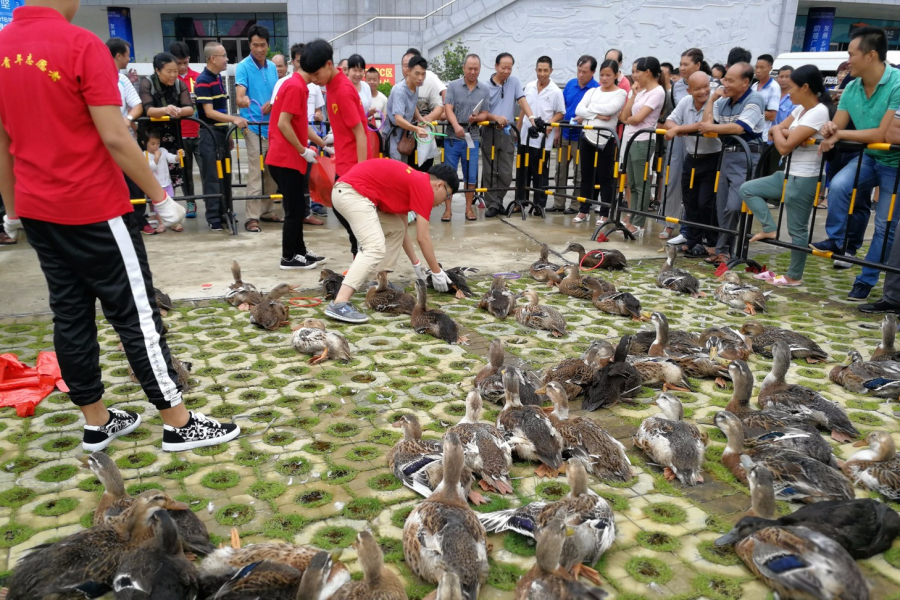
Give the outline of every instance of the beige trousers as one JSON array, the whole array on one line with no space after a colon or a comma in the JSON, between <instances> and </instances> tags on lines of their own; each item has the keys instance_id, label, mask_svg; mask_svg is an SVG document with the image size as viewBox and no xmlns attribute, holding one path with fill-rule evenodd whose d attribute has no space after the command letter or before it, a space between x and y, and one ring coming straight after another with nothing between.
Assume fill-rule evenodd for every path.
<instances>
[{"instance_id":1,"label":"beige trousers","mask_svg":"<svg viewBox=\"0 0 900 600\"><path fill-rule=\"evenodd\" d=\"M268 138L261 138L250 125L250 129L246 130L244 135L248 158L248 175L246 191L248 196L271 195L277 193L277 185L271 175L267 165L264 171L260 170L260 146L262 150L262 157L268 152ZM254 219L259 220L262 215L269 216L273 214L274 202L271 198L263 200L252 200L246 201L246 219ZM265 182L263 191L263 177Z\"/></svg>"},{"instance_id":2,"label":"beige trousers","mask_svg":"<svg viewBox=\"0 0 900 600\"><path fill-rule=\"evenodd\" d=\"M377 210L375 204L345 183L336 183L332 197L333 207L345 218L359 243L359 250L342 283L357 291L368 282L373 274L385 270L390 271L394 269L401 251L407 227L407 216L385 213Z\"/></svg>"}]
</instances>

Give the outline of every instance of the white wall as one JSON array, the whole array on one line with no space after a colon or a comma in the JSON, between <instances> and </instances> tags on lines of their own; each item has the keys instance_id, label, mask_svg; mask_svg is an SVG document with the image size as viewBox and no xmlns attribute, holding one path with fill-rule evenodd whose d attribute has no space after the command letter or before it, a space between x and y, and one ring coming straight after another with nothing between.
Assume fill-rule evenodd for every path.
<instances>
[{"instance_id":1,"label":"white wall","mask_svg":"<svg viewBox=\"0 0 900 600\"><path fill-rule=\"evenodd\" d=\"M162 45L162 34L161 15L163 11L162 7L151 8L136 6L132 6L132 27L134 39L134 50L136 61L141 62L149 62L156 53L166 50ZM73 23L90 30L104 40L109 39L109 31L107 18L106 7L92 6L82 6L77 13ZM164 12L174 12L179 8L174 5ZM123 5L128 6L127 2Z\"/></svg>"}]
</instances>

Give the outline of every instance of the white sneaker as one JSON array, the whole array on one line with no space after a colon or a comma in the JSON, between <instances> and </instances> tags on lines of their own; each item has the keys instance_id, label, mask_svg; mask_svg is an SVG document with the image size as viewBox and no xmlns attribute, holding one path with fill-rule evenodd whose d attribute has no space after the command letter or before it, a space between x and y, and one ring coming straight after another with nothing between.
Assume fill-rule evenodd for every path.
<instances>
[{"instance_id":1,"label":"white sneaker","mask_svg":"<svg viewBox=\"0 0 900 600\"><path fill-rule=\"evenodd\" d=\"M682 235L680 234L673 238L670 238L667 242L667 244L674 245L678 245L683 244L686 240L686 238Z\"/></svg>"},{"instance_id":2,"label":"white sneaker","mask_svg":"<svg viewBox=\"0 0 900 600\"><path fill-rule=\"evenodd\" d=\"M841 270L844 269L849 269L856 265L842 260L835 259L833 262L833 268ZM857 253L849 253L846 255L855 257Z\"/></svg>"}]
</instances>

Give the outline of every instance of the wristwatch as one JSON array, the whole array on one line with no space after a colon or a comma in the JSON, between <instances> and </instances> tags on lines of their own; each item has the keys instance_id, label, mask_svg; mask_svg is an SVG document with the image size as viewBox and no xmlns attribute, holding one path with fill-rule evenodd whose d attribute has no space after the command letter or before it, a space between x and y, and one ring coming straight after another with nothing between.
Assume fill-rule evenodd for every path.
<instances>
[{"instance_id":1,"label":"wristwatch","mask_svg":"<svg viewBox=\"0 0 900 600\"><path fill-rule=\"evenodd\" d=\"M131 122L134 122L134 118L130 115L127 115L126 118L128 120Z\"/></svg>"}]
</instances>

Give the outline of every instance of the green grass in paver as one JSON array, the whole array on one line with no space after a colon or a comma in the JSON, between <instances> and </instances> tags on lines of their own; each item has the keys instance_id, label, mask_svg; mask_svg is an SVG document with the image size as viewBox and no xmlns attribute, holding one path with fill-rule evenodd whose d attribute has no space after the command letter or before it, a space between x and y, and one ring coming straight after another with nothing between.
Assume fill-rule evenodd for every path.
<instances>
[{"instance_id":1,"label":"green grass in paver","mask_svg":"<svg viewBox=\"0 0 900 600\"><path fill-rule=\"evenodd\" d=\"M391 473L384 473L367 479L368 488L378 491L392 491L402 487L402 482Z\"/></svg>"},{"instance_id":2,"label":"green grass in paver","mask_svg":"<svg viewBox=\"0 0 900 600\"><path fill-rule=\"evenodd\" d=\"M28 539L37 532L33 529L25 525L10 523L0 528L0 548L10 548L19 544Z\"/></svg>"},{"instance_id":3,"label":"green grass in paver","mask_svg":"<svg viewBox=\"0 0 900 600\"><path fill-rule=\"evenodd\" d=\"M288 542L292 542L295 535L299 533L308 525L309 521L300 515L294 514L278 515L268 520L263 526L263 535L270 538L280 539Z\"/></svg>"},{"instance_id":4,"label":"green grass in paver","mask_svg":"<svg viewBox=\"0 0 900 600\"><path fill-rule=\"evenodd\" d=\"M161 483L157 482L146 481L133 484L127 487L126 492L132 496L136 496L148 490L156 490L165 491L164 487Z\"/></svg>"},{"instance_id":5,"label":"green grass in paver","mask_svg":"<svg viewBox=\"0 0 900 600\"><path fill-rule=\"evenodd\" d=\"M258 481L248 488L248 493L257 499L266 501L274 499L284 494L288 487L284 483L272 481Z\"/></svg>"},{"instance_id":6,"label":"green grass in paver","mask_svg":"<svg viewBox=\"0 0 900 600\"><path fill-rule=\"evenodd\" d=\"M73 465L66 465L64 464L51 467L41 471L36 475L36 479L43 482L50 483L60 482L70 479L75 476L79 469Z\"/></svg>"},{"instance_id":7,"label":"green grass in paver","mask_svg":"<svg viewBox=\"0 0 900 600\"><path fill-rule=\"evenodd\" d=\"M252 506L234 503L225 506L216 511L215 516L216 522L224 526L239 526L248 523L254 518L256 511Z\"/></svg>"},{"instance_id":8,"label":"green grass in paver","mask_svg":"<svg viewBox=\"0 0 900 600\"><path fill-rule=\"evenodd\" d=\"M534 539L520 534L510 530L504 537L503 544L504 549L513 554L523 557L530 557L535 555L536 551L536 544Z\"/></svg>"},{"instance_id":9,"label":"green grass in paver","mask_svg":"<svg viewBox=\"0 0 900 600\"><path fill-rule=\"evenodd\" d=\"M489 571L487 583L495 588L506 591L511 591L515 589L516 585L525 573L525 570L510 564L499 563L489 558L490 571Z\"/></svg>"},{"instance_id":10,"label":"green grass in paver","mask_svg":"<svg viewBox=\"0 0 900 600\"><path fill-rule=\"evenodd\" d=\"M312 467L309 461L297 456L281 459L276 465L275 470L282 475L293 477L303 475L309 472Z\"/></svg>"},{"instance_id":11,"label":"green grass in paver","mask_svg":"<svg viewBox=\"0 0 900 600\"><path fill-rule=\"evenodd\" d=\"M198 512L208 506L208 502L203 498L189 494L179 494L174 497L175 500L186 503L190 507L193 512Z\"/></svg>"},{"instance_id":12,"label":"green grass in paver","mask_svg":"<svg viewBox=\"0 0 900 600\"><path fill-rule=\"evenodd\" d=\"M402 529L404 525L409 514L414 510L415 506L406 506L408 507L403 507L396 510L391 514L391 523L396 527Z\"/></svg>"},{"instance_id":13,"label":"green grass in paver","mask_svg":"<svg viewBox=\"0 0 900 600\"><path fill-rule=\"evenodd\" d=\"M336 465L330 467L322 476L322 481L335 485L338 485L350 482L357 476L358 470L352 468L347 466L340 465Z\"/></svg>"},{"instance_id":14,"label":"green grass in paver","mask_svg":"<svg viewBox=\"0 0 900 600\"><path fill-rule=\"evenodd\" d=\"M135 469L147 467L152 464L157 460L157 456L151 452L136 452L127 454L119 458L115 461L117 466L121 469Z\"/></svg>"},{"instance_id":15,"label":"green grass in paver","mask_svg":"<svg viewBox=\"0 0 900 600\"><path fill-rule=\"evenodd\" d=\"M0 506L8 508L18 508L25 504L32 501L36 497L36 493L32 489L21 487L13 487L4 491L0 492Z\"/></svg>"},{"instance_id":16,"label":"green grass in paver","mask_svg":"<svg viewBox=\"0 0 900 600\"><path fill-rule=\"evenodd\" d=\"M677 537L663 532L645 531L641 531L636 535L636 540L639 545L650 550L661 552L668 552L676 550L679 547L680 543Z\"/></svg>"},{"instance_id":17,"label":"green grass in paver","mask_svg":"<svg viewBox=\"0 0 900 600\"><path fill-rule=\"evenodd\" d=\"M62 498L48 500L34 507L33 511L37 516L54 517L59 516L70 512L76 509L80 502L77 498L71 498L66 497Z\"/></svg>"},{"instance_id":18,"label":"green grass in paver","mask_svg":"<svg viewBox=\"0 0 900 600\"><path fill-rule=\"evenodd\" d=\"M660 584L664 584L671 580L673 576L673 571L671 567L659 559L648 557L637 556L628 560L625 565L625 569L636 581L646 584L655 583Z\"/></svg>"},{"instance_id":19,"label":"green grass in paver","mask_svg":"<svg viewBox=\"0 0 900 600\"><path fill-rule=\"evenodd\" d=\"M102 492L104 488L103 484L97 478L93 476L82 480L77 484L78 489L89 492Z\"/></svg>"},{"instance_id":20,"label":"green grass in paver","mask_svg":"<svg viewBox=\"0 0 900 600\"><path fill-rule=\"evenodd\" d=\"M663 502L648 505L642 509L644 513L651 521L666 524L678 524L684 522L687 518L687 514L685 510L676 504Z\"/></svg>"},{"instance_id":21,"label":"green grass in paver","mask_svg":"<svg viewBox=\"0 0 900 600\"><path fill-rule=\"evenodd\" d=\"M707 540L702 542L698 545L698 550L701 556L706 560L713 563L726 566L732 566L741 564L741 559L736 555L732 546L719 547L712 541Z\"/></svg>"},{"instance_id":22,"label":"green grass in paver","mask_svg":"<svg viewBox=\"0 0 900 600\"><path fill-rule=\"evenodd\" d=\"M569 493L570 488L567 484L560 481L552 481L538 484L536 491L538 496L542 499L550 501L555 501L561 499Z\"/></svg>"},{"instance_id":23,"label":"green grass in paver","mask_svg":"<svg viewBox=\"0 0 900 600\"><path fill-rule=\"evenodd\" d=\"M327 526L316 531L312 539L313 545L326 550L333 548L346 548L352 543L356 536L357 532L355 529L349 527Z\"/></svg>"},{"instance_id":24,"label":"green grass in paver","mask_svg":"<svg viewBox=\"0 0 900 600\"><path fill-rule=\"evenodd\" d=\"M316 508L330 503L334 497L329 491L314 489L308 489L297 495L295 498L296 503L307 508Z\"/></svg>"},{"instance_id":25,"label":"green grass in paver","mask_svg":"<svg viewBox=\"0 0 900 600\"><path fill-rule=\"evenodd\" d=\"M240 476L237 472L228 470L216 470L203 476L201 481L202 485L211 489L219 490L231 488L237 485L240 480Z\"/></svg>"},{"instance_id":26,"label":"green grass in paver","mask_svg":"<svg viewBox=\"0 0 900 600\"><path fill-rule=\"evenodd\" d=\"M343 516L356 520L370 520L382 510L383 504L376 498L357 497L346 504L342 511Z\"/></svg>"},{"instance_id":27,"label":"green grass in paver","mask_svg":"<svg viewBox=\"0 0 900 600\"><path fill-rule=\"evenodd\" d=\"M160 475L166 478L176 480L182 480L191 475L201 467L193 462L175 458L169 463L161 467L159 471Z\"/></svg>"},{"instance_id":28,"label":"green grass in paver","mask_svg":"<svg viewBox=\"0 0 900 600\"><path fill-rule=\"evenodd\" d=\"M696 591L711 600L737 600L742 597L742 592L740 584L740 580L730 577L719 575L700 574L692 580L692 585Z\"/></svg>"}]
</instances>

